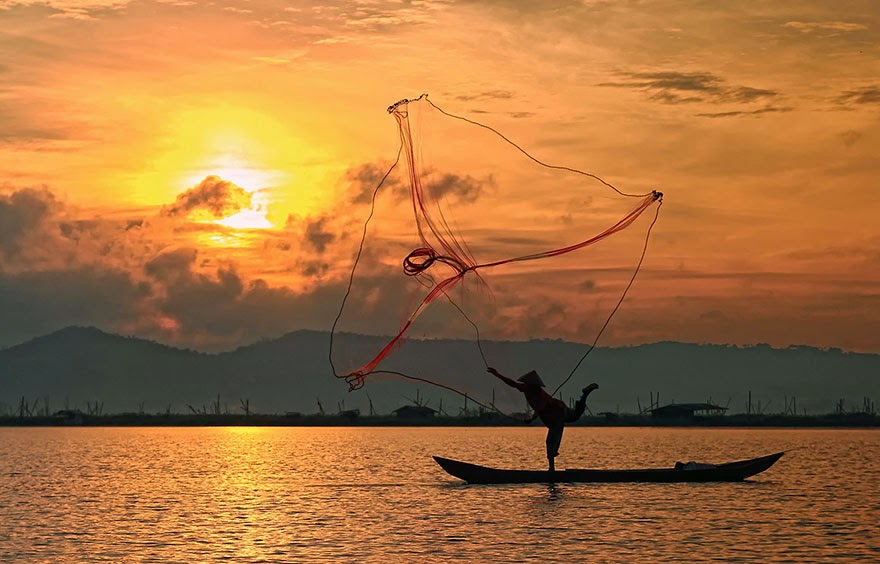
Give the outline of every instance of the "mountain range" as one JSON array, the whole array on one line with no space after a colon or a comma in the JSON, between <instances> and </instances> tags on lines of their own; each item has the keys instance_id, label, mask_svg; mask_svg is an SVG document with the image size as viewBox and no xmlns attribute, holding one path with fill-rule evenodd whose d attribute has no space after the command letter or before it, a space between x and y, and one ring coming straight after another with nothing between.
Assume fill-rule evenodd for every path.
<instances>
[{"instance_id":1,"label":"mountain range","mask_svg":"<svg viewBox=\"0 0 880 564\"><path fill-rule=\"evenodd\" d=\"M298 331L226 352L210 354L172 347L146 340L107 333L92 327L69 327L0 351L0 414L16 412L22 400L50 411L100 405L104 413L208 410L217 408L239 413L244 399L253 412L268 413L335 411L356 408L366 413L371 402L376 413L386 413L414 401L454 414L464 407L464 399L427 384L391 379L368 381L365 387L350 393L344 381L334 377L329 359L330 335L326 332ZM861 409L864 398L880 397L880 355L799 346L780 349L764 345L746 347L664 342L628 347L594 349L560 394L568 399L589 382L597 381L601 388L591 396L589 406L593 412L614 411L634 414L659 398L659 403L709 401L728 407L730 413L746 413L751 392L751 411L775 413L796 409L797 413L831 413L842 399L846 410ZM425 375L481 398L495 397L498 405L507 409L524 409L521 396L487 374L474 342L455 340L412 340L393 354L388 367L408 374ZM522 342L498 341L482 343L487 358L512 377L536 368L552 388L565 377L587 349L581 344L562 341L535 340ZM380 336L335 335L334 356L359 358L379 350L388 340Z\"/></svg>"}]
</instances>

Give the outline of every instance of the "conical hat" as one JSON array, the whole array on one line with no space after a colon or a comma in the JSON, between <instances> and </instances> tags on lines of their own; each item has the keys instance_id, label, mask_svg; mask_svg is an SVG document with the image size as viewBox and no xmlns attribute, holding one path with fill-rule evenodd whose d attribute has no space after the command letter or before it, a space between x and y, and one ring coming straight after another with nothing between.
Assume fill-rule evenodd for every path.
<instances>
[{"instance_id":1,"label":"conical hat","mask_svg":"<svg viewBox=\"0 0 880 564\"><path fill-rule=\"evenodd\" d=\"M544 383L536 371L533 370L519 377L518 380L523 383L532 385L536 385L540 387L545 387Z\"/></svg>"}]
</instances>

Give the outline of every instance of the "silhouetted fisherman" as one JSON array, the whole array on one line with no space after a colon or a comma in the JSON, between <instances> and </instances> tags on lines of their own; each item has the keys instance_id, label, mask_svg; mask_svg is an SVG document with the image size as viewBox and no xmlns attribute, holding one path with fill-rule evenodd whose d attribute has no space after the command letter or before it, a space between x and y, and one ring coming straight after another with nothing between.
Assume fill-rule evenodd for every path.
<instances>
[{"instance_id":1,"label":"silhouetted fisherman","mask_svg":"<svg viewBox=\"0 0 880 564\"><path fill-rule=\"evenodd\" d=\"M488 371L510 386L515 388L523 393L530 407L534 410L535 414L529 421L539 418L548 429L546 444L547 457L550 472L555 470L555 463L562 437L565 423L573 422L580 418L586 407L586 401L589 394L598 388L597 384L593 383L582 389L582 394L572 410L561 400L553 397L544 389L545 385L536 371L532 370L520 377L515 381L503 375L494 368L489 367Z\"/></svg>"}]
</instances>

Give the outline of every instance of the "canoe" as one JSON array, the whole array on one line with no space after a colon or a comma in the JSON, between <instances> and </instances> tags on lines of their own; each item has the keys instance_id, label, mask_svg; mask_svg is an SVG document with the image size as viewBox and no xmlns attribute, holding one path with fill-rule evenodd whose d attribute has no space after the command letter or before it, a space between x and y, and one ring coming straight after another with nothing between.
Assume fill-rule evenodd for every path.
<instances>
[{"instance_id":1,"label":"canoe","mask_svg":"<svg viewBox=\"0 0 880 564\"><path fill-rule=\"evenodd\" d=\"M446 472L471 484L557 483L594 482L727 482L740 481L764 471L771 467L785 452L780 452L766 456L721 464L685 464L677 463L675 468L634 469L623 470L571 469L551 471L537 470L495 469L436 456L432 457Z\"/></svg>"}]
</instances>

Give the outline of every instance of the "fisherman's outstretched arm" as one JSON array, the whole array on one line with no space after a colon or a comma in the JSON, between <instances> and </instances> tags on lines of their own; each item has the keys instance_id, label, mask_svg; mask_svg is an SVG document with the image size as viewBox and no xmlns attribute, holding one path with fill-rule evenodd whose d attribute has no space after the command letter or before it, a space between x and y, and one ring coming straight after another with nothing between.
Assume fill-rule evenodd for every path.
<instances>
[{"instance_id":1,"label":"fisherman's outstretched arm","mask_svg":"<svg viewBox=\"0 0 880 564\"><path fill-rule=\"evenodd\" d=\"M501 380L508 385L522 391L525 386L521 383L513 380L505 376L498 371L493 367L488 367L487 371L495 376Z\"/></svg>"}]
</instances>

